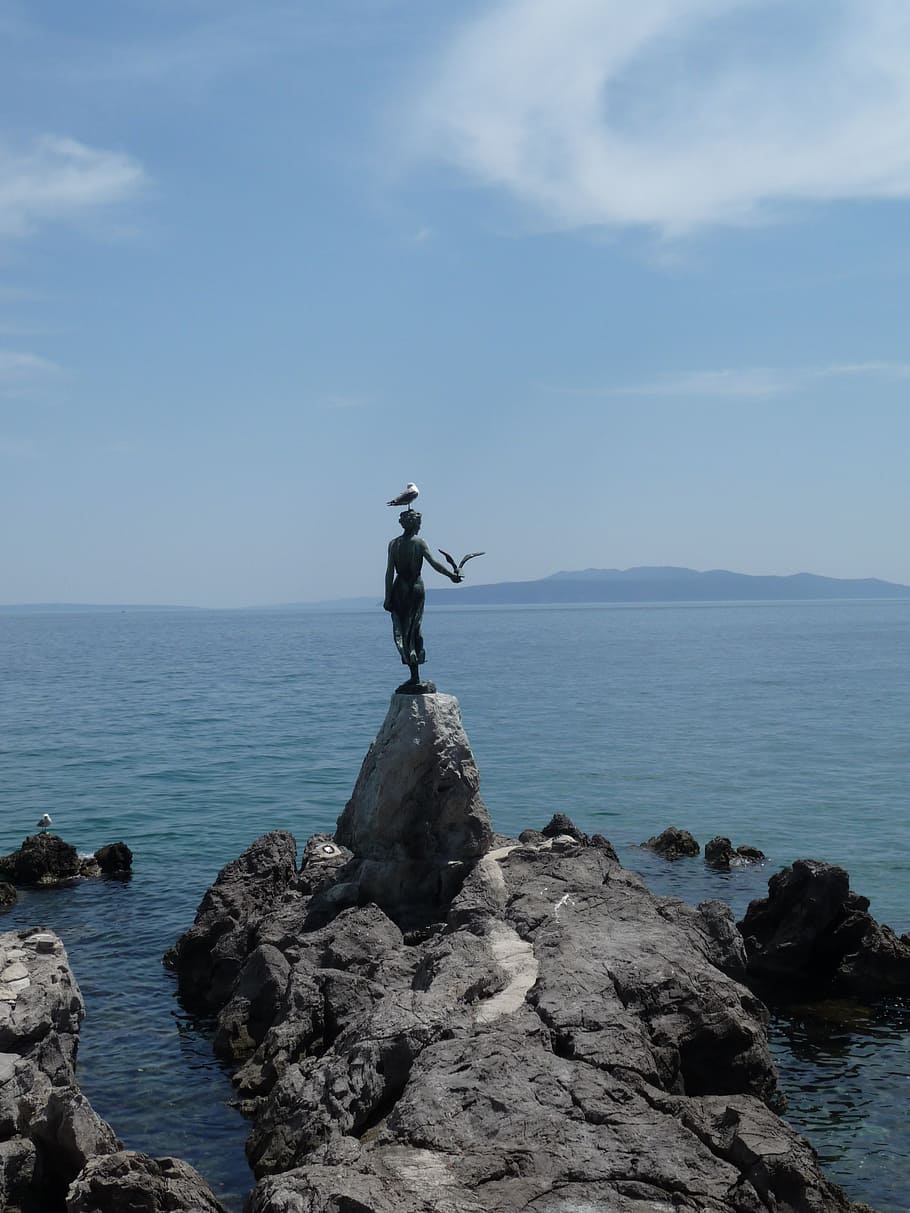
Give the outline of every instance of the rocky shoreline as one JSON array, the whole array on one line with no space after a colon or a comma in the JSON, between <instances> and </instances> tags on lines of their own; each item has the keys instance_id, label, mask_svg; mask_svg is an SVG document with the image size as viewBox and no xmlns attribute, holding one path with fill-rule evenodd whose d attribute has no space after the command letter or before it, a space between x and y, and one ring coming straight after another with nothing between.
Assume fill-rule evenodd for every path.
<instances>
[{"instance_id":1,"label":"rocky shoreline","mask_svg":"<svg viewBox=\"0 0 910 1213\"><path fill-rule=\"evenodd\" d=\"M102 1213L136 1209L197 1210L201 1213L224 1213L203 1180L188 1164L175 1160L154 1160L123 1148L112 1127L99 1116L79 1088L75 1073L80 1025L86 1010L61 941L53 932L34 929L0 933L0 1209L12 1213Z\"/></svg>"},{"instance_id":2,"label":"rocky shoreline","mask_svg":"<svg viewBox=\"0 0 910 1213\"><path fill-rule=\"evenodd\" d=\"M876 924L840 869L804 860L772 879L767 901L754 903L739 928L720 901L697 906L652 894L638 875L622 867L606 838L585 836L565 817L511 840L493 835L454 698L396 695L334 834L311 837L298 864L296 840L284 830L264 835L219 873L189 929L167 955L186 1008L215 1018L214 1048L233 1064L238 1098L252 1123L247 1152L257 1180L248 1213L679 1213L869 1213L825 1177L811 1148L781 1117L784 1103L769 1053L760 982L810 979L818 990L910 991L910 941ZM45 931L0 935L10 989L0 1008L0 1206L25 1213L219 1210L216 1198L186 1163L127 1152L77 1089L74 1066L82 1003L59 940Z\"/></svg>"}]
</instances>

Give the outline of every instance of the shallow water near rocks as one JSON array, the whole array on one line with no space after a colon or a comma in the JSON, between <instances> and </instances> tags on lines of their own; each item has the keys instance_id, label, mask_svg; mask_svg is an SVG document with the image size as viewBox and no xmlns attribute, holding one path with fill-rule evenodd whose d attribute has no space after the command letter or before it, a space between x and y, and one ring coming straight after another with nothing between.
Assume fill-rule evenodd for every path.
<instances>
[{"instance_id":1,"label":"shallow water near rocks","mask_svg":"<svg viewBox=\"0 0 910 1213\"><path fill-rule=\"evenodd\" d=\"M184 1157L201 1171L230 1210L239 1210L252 1181L242 1153L247 1125L232 1107L229 1075L212 1056L206 1029L183 1014L160 956L191 922L200 898L221 867L267 829L288 828L302 845L309 833L333 828L401 673L383 612L126 612L0 614L0 646L5 692L0 747L0 851L13 850L47 810L57 832L84 852L122 838L135 852L131 881L83 881L68 889L25 893L0 928L45 924L62 934L88 1007L79 1057L79 1079L93 1104L131 1148ZM802 855L842 863L879 918L900 931L910 928L905 820L910 774L910 603L841 602L428 610L425 629L432 677L440 689L458 696L496 830L509 835L566 811L582 829L604 833L656 891L694 901L719 896L740 915L776 869ZM772 1046L789 1102L788 1119L813 1142L834 1179L884 1213L905 1213L910 1185L907 1097L910 1092L910 1012L896 1005L824 1018L791 1011L772 1020ZM719 874L695 859L669 864L634 845L671 823L690 829L702 843L719 832L766 851L767 864Z\"/></svg>"}]
</instances>

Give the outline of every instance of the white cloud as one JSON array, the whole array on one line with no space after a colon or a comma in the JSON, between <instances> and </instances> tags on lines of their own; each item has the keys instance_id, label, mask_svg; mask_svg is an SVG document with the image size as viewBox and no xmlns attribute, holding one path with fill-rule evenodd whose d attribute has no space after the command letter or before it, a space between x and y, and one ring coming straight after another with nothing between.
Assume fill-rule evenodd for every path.
<instances>
[{"instance_id":1,"label":"white cloud","mask_svg":"<svg viewBox=\"0 0 910 1213\"><path fill-rule=\"evenodd\" d=\"M750 400L756 400L793 394L819 381L849 378L867 378L893 382L910 379L910 364L882 361L863 362L787 368L753 367L684 371L659 377L645 382L588 389L555 389L570 394L591 396Z\"/></svg>"},{"instance_id":2,"label":"white cloud","mask_svg":"<svg viewBox=\"0 0 910 1213\"><path fill-rule=\"evenodd\" d=\"M91 148L73 139L46 135L36 140L27 150L16 150L0 142L0 237L24 237L44 222L73 219L122 201L137 192L147 182L144 170L136 160L126 154Z\"/></svg>"},{"instance_id":3,"label":"white cloud","mask_svg":"<svg viewBox=\"0 0 910 1213\"><path fill-rule=\"evenodd\" d=\"M910 199L910 6L903 0L565 0L500 0L459 31L408 103L412 114L411 147L420 155L444 161L485 185L501 188L555 227L648 225L671 237L716 224L739 225L767 220L788 205L846 199Z\"/></svg>"}]
</instances>

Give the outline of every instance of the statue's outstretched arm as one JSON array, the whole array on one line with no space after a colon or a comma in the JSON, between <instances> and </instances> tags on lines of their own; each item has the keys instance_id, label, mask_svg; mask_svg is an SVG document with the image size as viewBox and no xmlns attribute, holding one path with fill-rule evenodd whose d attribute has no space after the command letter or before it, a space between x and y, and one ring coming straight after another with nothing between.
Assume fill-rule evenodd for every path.
<instances>
[{"instance_id":1,"label":"statue's outstretched arm","mask_svg":"<svg viewBox=\"0 0 910 1213\"><path fill-rule=\"evenodd\" d=\"M428 563L438 572L442 574L457 584L464 579L462 574L457 570L454 572L440 563L434 558L425 542L423 544L423 554Z\"/></svg>"}]
</instances>

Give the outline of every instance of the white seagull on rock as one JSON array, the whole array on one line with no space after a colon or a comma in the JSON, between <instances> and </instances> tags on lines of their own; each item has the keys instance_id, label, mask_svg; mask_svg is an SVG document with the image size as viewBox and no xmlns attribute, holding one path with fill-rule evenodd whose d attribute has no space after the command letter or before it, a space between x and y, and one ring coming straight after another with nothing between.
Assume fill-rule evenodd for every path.
<instances>
[{"instance_id":1,"label":"white seagull on rock","mask_svg":"<svg viewBox=\"0 0 910 1213\"><path fill-rule=\"evenodd\" d=\"M52 820L49 814L45 813L37 823L37 827L43 831L41 832L46 832L48 828L52 825Z\"/></svg>"},{"instance_id":2,"label":"white seagull on rock","mask_svg":"<svg viewBox=\"0 0 910 1213\"><path fill-rule=\"evenodd\" d=\"M387 503L390 506L407 506L410 510L413 502L418 497L419 493L418 487L414 483L409 482L404 491Z\"/></svg>"}]
</instances>

